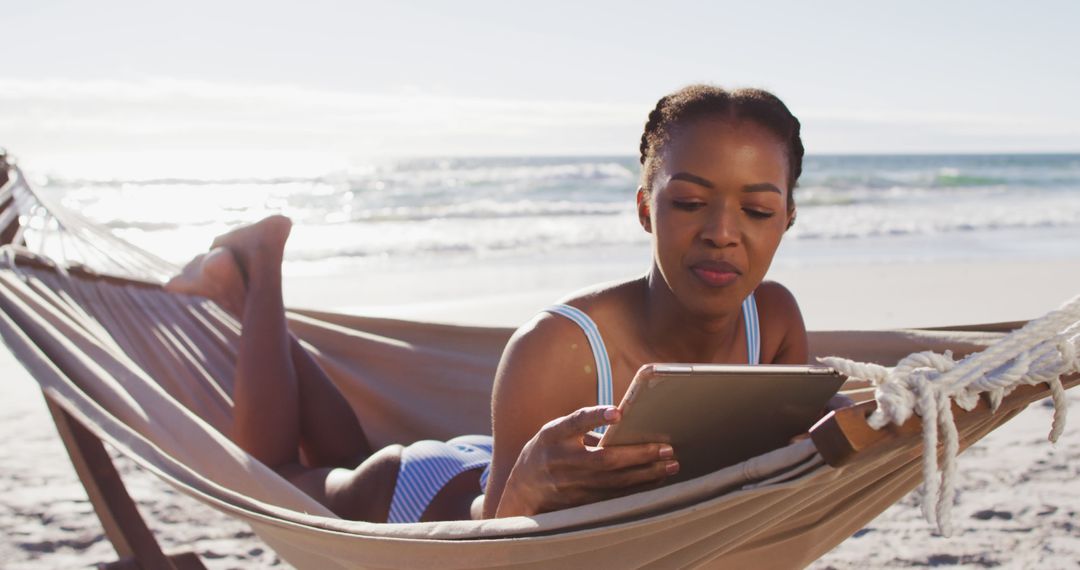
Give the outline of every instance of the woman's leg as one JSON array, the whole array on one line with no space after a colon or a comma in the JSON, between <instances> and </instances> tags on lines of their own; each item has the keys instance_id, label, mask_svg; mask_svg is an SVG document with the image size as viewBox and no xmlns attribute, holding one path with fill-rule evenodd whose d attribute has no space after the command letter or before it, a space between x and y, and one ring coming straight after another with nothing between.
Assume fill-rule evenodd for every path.
<instances>
[{"instance_id":1,"label":"woman's leg","mask_svg":"<svg viewBox=\"0 0 1080 570\"><path fill-rule=\"evenodd\" d=\"M381 522L386 520L399 469L402 447L395 445L373 452L351 407L318 364L287 330L281 291L281 264L284 245L292 225L286 218L276 216L217 238L210 253L197 259L165 287L173 291L210 297L241 319L243 328L234 382L234 423L232 437L236 443L343 518ZM470 519L470 504L479 491L479 470L471 470L455 477L445 485L425 511L422 520ZM299 448L303 447L306 465L300 462Z\"/></svg>"},{"instance_id":2,"label":"woman's leg","mask_svg":"<svg viewBox=\"0 0 1080 570\"><path fill-rule=\"evenodd\" d=\"M234 380L234 422L231 436L235 442L259 460L273 467L298 462L300 441L299 386L292 358L291 340L287 329L281 290L281 265L284 246L292 224L284 217L271 217L253 225L243 227L217 239L214 246L225 248L232 253L241 272L246 278L246 288L241 316L242 330Z\"/></svg>"},{"instance_id":3,"label":"woman's leg","mask_svg":"<svg viewBox=\"0 0 1080 570\"><path fill-rule=\"evenodd\" d=\"M288 219L278 216L235 230L216 239L210 252L196 257L181 273L165 286L168 290L211 298L241 320L243 327L234 387L237 442L267 464L276 465L282 457L292 458L302 446L305 458L312 466L335 466L356 465L373 452L351 407L314 359L286 329L281 291L281 255L291 227Z\"/></svg>"},{"instance_id":4,"label":"woman's leg","mask_svg":"<svg viewBox=\"0 0 1080 570\"><path fill-rule=\"evenodd\" d=\"M396 445L373 453L351 408L320 367L287 330L281 290L281 264L284 245L292 226L286 217L275 216L217 238L210 253L198 257L165 287L170 291L207 296L241 319L242 329L234 380L234 420L231 438L254 457L265 463L343 518L385 522L397 474L401 448ZM300 446L311 465L302 465L300 459Z\"/></svg>"},{"instance_id":5,"label":"woman's leg","mask_svg":"<svg viewBox=\"0 0 1080 570\"><path fill-rule=\"evenodd\" d=\"M312 466L356 466L375 451L370 445L352 408L321 367L295 337L290 337L290 350L299 385L300 442L307 463Z\"/></svg>"}]
</instances>

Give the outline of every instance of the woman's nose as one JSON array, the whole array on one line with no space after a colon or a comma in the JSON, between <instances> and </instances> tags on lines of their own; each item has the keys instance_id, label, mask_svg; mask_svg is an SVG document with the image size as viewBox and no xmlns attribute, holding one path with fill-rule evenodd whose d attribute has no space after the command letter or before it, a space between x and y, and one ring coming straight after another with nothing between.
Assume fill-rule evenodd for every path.
<instances>
[{"instance_id":1,"label":"woman's nose","mask_svg":"<svg viewBox=\"0 0 1080 570\"><path fill-rule=\"evenodd\" d=\"M736 208L724 206L718 206L711 212L700 234L702 240L708 245L714 247L726 247L737 243L739 234L739 221Z\"/></svg>"}]
</instances>

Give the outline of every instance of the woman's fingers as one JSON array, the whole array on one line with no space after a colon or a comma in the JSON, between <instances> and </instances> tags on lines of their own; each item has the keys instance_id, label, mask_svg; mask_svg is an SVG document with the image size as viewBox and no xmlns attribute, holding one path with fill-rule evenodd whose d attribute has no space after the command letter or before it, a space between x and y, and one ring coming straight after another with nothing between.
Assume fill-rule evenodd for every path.
<instances>
[{"instance_id":1,"label":"woman's fingers","mask_svg":"<svg viewBox=\"0 0 1080 570\"><path fill-rule=\"evenodd\" d=\"M587 451L591 466L596 470L613 471L660 461L674 460L674 450L670 445L658 443L612 446Z\"/></svg>"},{"instance_id":2,"label":"woman's fingers","mask_svg":"<svg viewBox=\"0 0 1080 570\"><path fill-rule=\"evenodd\" d=\"M652 489L659 487L665 479L678 473L679 467L675 460L664 460L612 471L591 472L588 477L577 478L573 481L567 481L561 486L558 501L563 502L563 507L597 502Z\"/></svg>"},{"instance_id":3,"label":"woman's fingers","mask_svg":"<svg viewBox=\"0 0 1080 570\"><path fill-rule=\"evenodd\" d=\"M638 444L587 450L563 457L559 463L561 468L556 470L557 487L564 490L573 489L584 490L613 490L658 482L678 472L680 466L673 453L671 446L666 444Z\"/></svg>"},{"instance_id":4,"label":"woman's fingers","mask_svg":"<svg viewBox=\"0 0 1080 570\"><path fill-rule=\"evenodd\" d=\"M561 443L550 450L561 457L551 457L554 463L566 465L577 465L587 471L613 471L660 461L674 460L674 449L667 443L655 443L611 446L606 448L590 447L588 443L593 438L591 430L600 425L608 425L619 420L619 409L609 406L594 406L579 409L568 415L548 423L542 430L547 438Z\"/></svg>"},{"instance_id":5,"label":"woman's fingers","mask_svg":"<svg viewBox=\"0 0 1080 570\"><path fill-rule=\"evenodd\" d=\"M665 443L653 443L613 446L605 448L591 447L588 442L596 443L590 433L596 426L613 424L620 419L619 410L610 406L594 406L577 410L572 413L547 423L523 451L519 461L534 465L534 469L522 470L532 472L529 488L533 490L544 489L542 499L538 500L538 512L593 502L626 494L636 489L645 489L658 485L666 478L678 472L679 468L672 446Z\"/></svg>"},{"instance_id":6,"label":"woman's fingers","mask_svg":"<svg viewBox=\"0 0 1080 570\"><path fill-rule=\"evenodd\" d=\"M674 460L660 460L606 472L599 474L589 484L595 489L620 489L628 491L632 488L657 483L679 472L679 463Z\"/></svg>"},{"instance_id":7,"label":"woman's fingers","mask_svg":"<svg viewBox=\"0 0 1080 570\"><path fill-rule=\"evenodd\" d=\"M646 465L641 465L609 473L606 479L609 486L624 489L655 484L678 473L678 461L672 460L665 460L661 461L655 461Z\"/></svg>"},{"instance_id":8,"label":"woman's fingers","mask_svg":"<svg viewBox=\"0 0 1080 570\"><path fill-rule=\"evenodd\" d=\"M620 414L617 408L610 406L594 406L579 409L566 416L548 422L542 429L547 435L557 438L579 438L597 427L617 422Z\"/></svg>"}]
</instances>

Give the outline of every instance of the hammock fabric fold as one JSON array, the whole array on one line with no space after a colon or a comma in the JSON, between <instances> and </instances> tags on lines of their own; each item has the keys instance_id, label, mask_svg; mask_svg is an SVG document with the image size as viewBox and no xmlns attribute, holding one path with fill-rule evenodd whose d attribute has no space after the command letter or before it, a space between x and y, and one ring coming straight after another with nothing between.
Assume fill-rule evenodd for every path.
<instances>
[{"instance_id":1,"label":"hammock fabric fold","mask_svg":"<svg viewBox=\"0 0 1080 570\"><path fill-rule=\"evenodd\" d=\"M14 169L11 180L0 192L0 211L18 210L22 220L0 217L0 234L19 235L15 243L43 242L21 228L48 227L116 249L110 254L60 264L36 251L10 245L0 248L0 336L40 384L51 405L184 493L245 522L284 559L301 568L382 568L439 566L444 568L657 567L713 566L790 568L806 565L837 545L921 482L920 439L898 431L883 444L827 465L829 434L798 442L704 477L626 497L533 517L395 525L341 520L223 436L231 415L232 374L240 330L238 322L209 300L166 293L155 283L169 268L142 251L35 197ZM490 382L510 329L443 325L294 310L289 315L290 328L312 352L355 409L374 446L490 431ZM919 350L950 350L959 355L981 350L1011 325L958 330L847 331L811 333L812 352L888 364ZM1014 391L994 414L985 408L957 415L964 448L1046 393L1035 389ZM110 270L116 262L127 271Z\"/></svg>"}]
</instances>

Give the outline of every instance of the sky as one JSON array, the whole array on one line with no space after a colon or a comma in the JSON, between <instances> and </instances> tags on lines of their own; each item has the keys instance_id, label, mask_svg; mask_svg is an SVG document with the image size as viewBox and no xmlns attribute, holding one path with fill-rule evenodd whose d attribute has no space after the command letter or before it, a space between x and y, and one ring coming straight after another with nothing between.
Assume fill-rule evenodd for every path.
<instances>
[{"instance_id":1,"label":"sky","mask_svg":"<svg viewBox=\"0 0 1080 570\"><path fill-rule=\"evenodd\" d=\"M666 2L420 2L138 1L2 0L5 60L0 70L0 145L39 170L73 176L173 176L199 165L205 175L305 175L397 156L636 154L644 120L659 97L689 83L763 87L779 95L801 120L808 153L1080 152L1080 35L1073 30L1080 17L1080 3L1070 1L1016 2Z\"/></svg>"}]
</instances>

